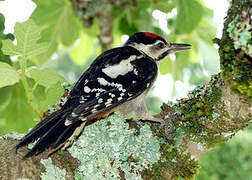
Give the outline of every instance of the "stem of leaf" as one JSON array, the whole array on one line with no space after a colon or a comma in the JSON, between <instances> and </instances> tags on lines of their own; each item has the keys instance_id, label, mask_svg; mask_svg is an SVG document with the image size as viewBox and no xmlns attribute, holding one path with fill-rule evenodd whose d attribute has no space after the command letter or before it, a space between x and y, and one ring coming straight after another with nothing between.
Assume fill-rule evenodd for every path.
<instances>
[{"instance_id":1,"label":"stem of leaf","mask_svg":"<svg viewBox=\"0 0 252 180\"><path fill-rule=\"evenodd\" d=\"M22 77L21 79L26 93L28 100L28 104L29 102L32 107L35 113L40 117L40 113L41 114L37 106L33 101L32 98L33 100L33 91L35 86L32 88L30 88L28 82L27 83L26 72L26 61L27 61L26 57L22 57L24 58L20 58L19 61L22 73Z\"/></svg>"},{"instance_id":2,"label":"stem of leaf","mask_svg":"<svg viewBox=\"0 0 252 180\"><path fill-rule=\"evenodd\" d=\"M37 81L32 88L32 94L34 91L38 85Z\"/></svg>"}]
</instances>

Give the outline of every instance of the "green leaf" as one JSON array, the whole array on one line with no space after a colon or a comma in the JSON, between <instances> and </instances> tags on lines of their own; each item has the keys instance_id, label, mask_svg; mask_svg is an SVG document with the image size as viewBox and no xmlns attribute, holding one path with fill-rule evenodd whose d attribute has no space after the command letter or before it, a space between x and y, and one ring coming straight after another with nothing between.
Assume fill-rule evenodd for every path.
<instances>
[{"instance_id":1,"label":"green leaf","mask_svg":"<svg viewBox=\"0 0 252 180\"><path fill-rule=\"evenodd\" d=\"M13 89L13 86L8 86L0 88L0 110L1 110L5 109L8 104L10 100ZM1 115L0 117L1 119Z\"/></svg>"},{"instance_id":2,"label":"green leaf","mask_svg":"<svg viewBox=\"0 0 252 180\"><path fill-rule=\"evenodd\" d=\"M2 50L4 54L8 55L13 56L17 55L25 57L41 54L47 50L47 44L45 43L37 43L38 39L40 39L40 29L32 20L28 20L28 21L21 23L16 23L15 27L14 28L14 33L16 37L17 41L17 45L14 45L12 41L10 39L4 40L2 41L3 45Z\"/></svg>"},{"instance_id":3,"label":"green leaf","mask_svg":"<svg viewBox=\"0 0 252 180\"><path fill-rule=\"evenodd\" d=\"M160 74L164 75L169 73L170 71L171 73L172 67L172 62L170 58L169 58L162 60L159 65L159 68Z\"/></svg>"},{"instance_id":4,"label":"green leaf","mask_svg":"<svg viewBox=\"0 0 252 180\"><path fill-rule=\"evenodd\" d=\"M3 53L7 55L13 56L18 55L20 55L20 51L19 53L18 49L13 43L10 39L6 39L8 40L3 40L2 43L3 43L2 48Z\"/></svg>"},{"instance_id":5,"label":"green leaf","mask_svg":"<svg viewBox=\"0 0 252 180\"><path fill-rule=\"evenodd\" d=\"M48 106L50 105L51 106L55 105L60 98L61 98L64 93L64 89L61 84L62 83L58 82L57 83L53 85L48 88L43 87L45 86L38 85L36 89L35 89L33 93L34 97L33 99L34 99L39 106L39 110L43 112L48 110Z\"/></svg>"},{"instance_id":6,"label":"green leaf","mask_svg":"<svg viewBox=\"0 0 252 180\"><path fill-rule=\"evenodd\" d=\"M184 73L183 71L184 67L181 67L180 64L182 64L181 59L177 58L177 55L176 57L176 61L173 61L172 70L172 72L171 73L174 81L179 80L183 81L184 77Z\"/></svg>"},{"instance_id":7,"label":"green leaf","mask_svg":"<svg viewBox=\"0 0 252 180\"><path fill-rule=\"evenodd\" d=\"M46 90L45 95L46 93L46 98L41 101L40 101L39 105L40 103L40 108L42 111L46 111L48 109L48 105L55 105L59 99L60 99L64 92L64 91L63 87L62 87L60 82L57 83L53 85L49 88Z\"/></svg>"},{"instance_id":8,"label":"green leaf","mask_svg":"<svg viewBox=\"0 0 252 180\"><path fill-rule=\"evenodd\" d=\"M203 12L203 8L201 4L195 0L178 0L178 4L177 13L178 11L176 22L176 28L179 32L184 33L189 33L193 31L198 25L201 19Z\"/></svg>"},{"instance_id":9,"label":"green leaf","mask_svg":"<svg viewBox=\"0 0 252 180\"><path fill-rule=\"evenodd\" d=\"M71 2L67 0L33 0L37 5L37 7L33 13L32 12L31 18L35 20L36 23L44 27L45 27L41 34L42 38L41 41L49 42L48 51L39 57L41 62L45 62L57 49L60 42L67 46L72 45L78 37L80 28L80 23L73 10Z\"/></svg>"},{"instance_id":10,"label":"green leaf","mask_svg":"<svg viewBox=\"0 0 252 180\"><path fill-rule=\"evenodd\" d=\"M37 69L33 68L35 69L31 69L27 72L27 76L33 79L39 84L46 87L49 87L57 83L58 82L62 82L60 83L67 81L60 75L59 75L57 71L53 69L47 69L49 68L41 69Z\"/></svg>"},{"instance_id":11,"label":"green leaf","mask_svg":"<svg viewBox=\"0 0 252 180\"><path fill-rule=\"evenodd\" d=\"M131 10L131 9L126 11L126 18L128 23L132 26L134 25L134 29L135 28L139 31L151 31L153 30L153 26L152 25L154 21L153 17L152 16L151 12L145 9L135 9Z\"/></svg>"},{"instance_id":12,"label":"green leaf","mask_svg":"<svg viewBox=\"0 0 252 180\"><path fill-rule=\"evenodd\" d=\"M42 109L41 106L41 102L45 100L46 98L46 92L45 94L46 90L46 87L43 86L38 84L34 90L33 91L33 101L37 104L40 111L41 112L45 111L45 109Z\"/></svg>"},{"instance_id":13,"label":"green leaf","mask_svg":"<svg viewBox=\"0 0 252 180\"><path fill-rule=\"evenodd\" d=\"M211 74L214 74L220 72L220 66L219 57L216 49L215 48L204 41L198 39L199 49L202 55L203 63L204 68Z\"/></svg>"},{"instance_id":14,"label":"green leaf","mask_svg":"<svg viewBox=\"0 0 252 180\"><path fill-rule=\"evenodd\" d=\"M5 19L3 15L3 14L0 13L0 34L3 33L3 32L5 28Z\"/></svg>"},{"instance_id":15,"label":"green leaf","mask_svg":"<svg viewBox=\"0 0 252 180\"><path fill-rule=\"evenodd\" d=\"M189 55L189 53L185 51L186 52L181 52L176 54L176 59L177 60L173 61L169 59L166 59L160 62L159 67L160 73L163 75L170 73L173 77L174 80L179 80L183 81L184 77L184 74L183 69L187 67L189 64L189 59L188 61Z\"/></svg>"},{"instance_id":16,"label":"green leaf","mask_svg":"<svg viewBox=\"0 0 252 180\"><path fill-rule=\"evenodd\" d=\"M126 17L122 17L119 21L119 30L124 34L132 35L133 34L137 32L138 31L135 25L134 24L130 24L127 20Z\"/></svg>"},{"instance_id":17,"label":"green leaf","mask_svg":"<svg viewBox=\"0 0 252 180\"><path fill-rule=\"evenodd\" d=\"M205 75L204 72L203 74L204 68L198 63L191 63L189 67L191 73L189 74L191 74L189 79L189 83L197 86L200 85L201 85L206 82L210 80L210 77Z\"/></svg>"},{"instance_id":18,"label":"green leaf","mask_svg":"<svg viewBox=\"0 0 252 180\"><path fill-rule=\"evenodd\" d=\"M0 13L0 62L4 62L10 64L11 64L11 62L9 56L4 54L3 53L1 49L2 47L2 40L5 39L9 39L13 40L14 38L15 37L11 34L10 33L6 35L4 34L3 33L5 28L4 23L5 23L5 19L3 15L3 14Z\"/></svg>"},{"instance_id":19,"label":"green leaf","mask_svg":"<svg viewBox=\"0 0 252 180\"><path fill-rule=\"evenodd\" d=\"M151 8L153 9L157 9L161 11L166 13L171 12L174 7L175 9L176 3L173 1L164 0L160 0L157 2L154 1L154 3Z\"/></svg>"},{"instance_id":20,"label":"green leaf","mask_svg":"<svg viewBox=\"0 0 252 180\"><path fill-rule=\"evenodd\" d=\"M184 68L188 67L189 63L189 50L185 51L179 52L175 54L176 56L176 61L175 61L177 65L177 66L181 68L181 70Z\"/></svg>"},{"instance_id":21,"label":"green leaf","mask_svg":"<svg viewBox=\"0 0 252 180\"><path fill-rule=\"evenodd\" d=\"M85 27L81 30L90 36L88 37L92 36L93 38L97 38L99 35L100 34L99 23L98 19L94 19L92 22L92 26L87 28Z\"/></svg>"},{"instance_id":22,"label":"green leaf","mask_svg":"<svg viewBox=\"0 0 252 180\"><path fill-rule=\"evenodd\" d=\"M95 45L98 41L97 39L89 36L85 33L81 33L80 37L79 42L76 46L74 46L71 52L70 56L74 63L76 63L78 65L82 65L86 63L88 59L93 53Z\"/></svg>"},{"instance_id":23,"label":"green leaf","mask_svg":"<svg viewBox=\"0 0 252 180\"><path fill-rule=\"evenodd\" d=\"M9 65L10 64L0 62L0 88L6 86L12 85L18 82L20 77L19 76L19 75L15 69Z\"/></svg>"},{"instance_id":24,"label":"green leaf","mask_svg":"<svg viewBox=\"0 0 252 180\"><path fill-rule=\"evenodd\" d=\"M139 8L144 9L149 8L151 4L151 1L153 0L137 0L137 2L139 6Z\"/></svg>"},{"instance_id":25,"label":"green leaf","mask_svg":"<svg viewBox=\"0 0 252 180\"><path fill-rule=\"evenodd\" d=\"M208 43L212 45L213 44L212 39L215 37L216 33L216 28L207 21L205 19L201 21L200 25L197 29L197 34L199 37L200 38Z\"/></svg>"},{"instance_id":26,"label":"green leaf","mask_svg":"<svg viewBox=\"0 0 252 180\"><path fill-rule=\"evenodd\" d=\"M8 121L8 128L13 131L19 132L20 133L24 133L35 124L34 118L36 117L35 113L33 112L32 108L28 102L23 86L19 83L15 85L12 92L11 99L9 103L3 112L3 117L5 120L7 124Z\"/></svg>"}]
</instances>

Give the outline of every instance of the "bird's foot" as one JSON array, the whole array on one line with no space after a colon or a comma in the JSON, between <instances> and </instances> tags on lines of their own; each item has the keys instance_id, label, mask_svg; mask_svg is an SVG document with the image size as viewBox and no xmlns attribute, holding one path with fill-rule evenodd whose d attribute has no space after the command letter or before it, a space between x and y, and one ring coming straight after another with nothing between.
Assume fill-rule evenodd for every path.
<instances>
[{"instance_id":1,"label":"bird's foot","mask_svg":"<svg viewBox=\"0 0 252 180\"><path fill-rule=\"evenodd\" d=\"M172 139L176 136L175 131L175 126L173 121L174 117L173 113L171 113L171 115L166 119L159 118L158 116L149 116L142 118L144 117L140 118L145 121L149 121L157 123L160 123L159 130L160 132L163 131L163 126L164 128L164 132L166 136L167 139Z\"/></svg>"}]
</instances>

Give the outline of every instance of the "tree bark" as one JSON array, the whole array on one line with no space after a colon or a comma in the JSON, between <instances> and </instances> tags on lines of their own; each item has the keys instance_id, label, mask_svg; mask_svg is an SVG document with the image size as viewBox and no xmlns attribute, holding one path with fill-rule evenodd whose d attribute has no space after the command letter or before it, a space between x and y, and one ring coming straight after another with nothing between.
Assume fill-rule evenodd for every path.
<instances>
[{"instance_id":1,"label":"tree bark","mask_svg":"<svg viewBox=\"0 0 252 180\"><path fill-rule=\"evenodd\" d=\"M248 0L235 0L228 12L224 25L223 35L221 39L215 39L215 43L219 44L219 51L221 67L221 73L213 76L210 81L188 93L188 97L177 101L176 103L163 103L161 114L157 115L166 120L166 124L159 130L159 124L145 123L133 120L128 117L124 118L116 115L95 122L87 126L83 133L71 148L67 151L59 151L51 156L52 164L48 161L46 166L42 159L47 159L46 151L39 155L26 159L22 159L23 155L29 150L24 148L16 154L13 148L18 141L13 136L0 139L0 179L26 178L37 179L44 178L52 174L56 177L64 176L67 179L71 179L87 177L91 174L97 177L127 179L133 178L152 179L174 179L178 177L188 178L192 178L197 174L199 167L197 160L205 153L219 144L226 141L251 123L252 117L252 66L251 23L252 3Z\"/></svg>"}]
</instances>

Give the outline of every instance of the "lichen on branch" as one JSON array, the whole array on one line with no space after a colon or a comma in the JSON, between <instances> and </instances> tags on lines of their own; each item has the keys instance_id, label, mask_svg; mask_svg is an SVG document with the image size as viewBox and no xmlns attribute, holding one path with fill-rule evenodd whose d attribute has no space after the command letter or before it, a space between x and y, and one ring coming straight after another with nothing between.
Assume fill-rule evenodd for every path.
<instances>
[{"instance_id":1,"label":"lichen on branch","mask_svg":"<svg viewBox=\"0 0 252 180\"><path fill-rule=\"evenodd\" d=\"M228 12L226 22L225 20L224 26L223 35L221 39L215 39L215 42L220 46L219 51L220 58L221 64L222 76L232 85L232 89L239 94L244 95L247 102L252 103L252 49L252 19L251 15L252 11L252 1L246 1L236 0Z\"/></svg>"}]
</instances>

